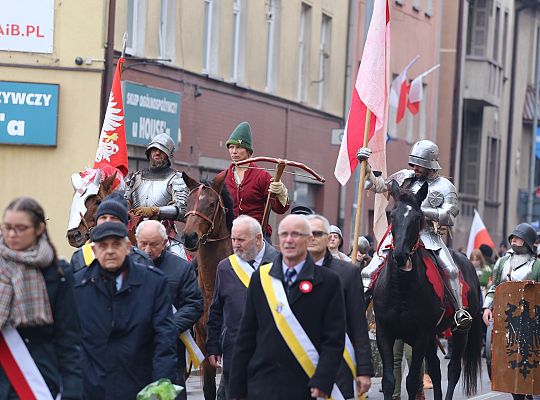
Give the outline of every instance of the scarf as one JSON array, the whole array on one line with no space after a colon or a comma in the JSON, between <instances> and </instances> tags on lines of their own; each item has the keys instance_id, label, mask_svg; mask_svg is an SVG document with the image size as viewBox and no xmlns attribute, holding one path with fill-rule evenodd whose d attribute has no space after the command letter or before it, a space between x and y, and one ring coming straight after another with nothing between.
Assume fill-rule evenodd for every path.
<instances>
[{"instance_id":1,"label":"scarf","mask_svg":"<svg viewBox=\"0 0 540 400\"><path fill-rule=\"evenodd\" d=\"M51 324L53 320L52 311L44 278L41 269L49 266L53 260L54 254L45 234L40 237L35 245L23 251L16 251L7 247L0 233L0 330L9 325L16 327L33 326Z\"/></svg>"}]
</instances>

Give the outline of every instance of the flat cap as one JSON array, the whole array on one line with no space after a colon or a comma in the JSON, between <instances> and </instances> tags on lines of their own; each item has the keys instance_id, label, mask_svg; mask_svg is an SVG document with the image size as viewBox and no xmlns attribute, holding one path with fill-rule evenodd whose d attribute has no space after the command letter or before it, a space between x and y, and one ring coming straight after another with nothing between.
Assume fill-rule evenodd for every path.
<instances>
[{"instance_id":1,"label":"flat cap","mask_svg":"<svg viewBox=\"0 0 540 400\"><path fill-rule=\"evenodd\" d=\"M128 236L128 232L127 228L123 223L117 222L105 222L99 225L98 225L92 229L90 237L93 242L99 242L99 241L109 237L116 237L123 238Z\"/></svg>"},{"instance_id":2,"label":"flat cap","mask_svg":"<svg viewBox=\"0 0 540 400\"><path fill-rule=\"evenodd\" d=\"M314 214L314 212L311 208L304 206L296 206L292 208L290 212L291 214L304 215L309 215Z\"/></svg>"}]
</instances>

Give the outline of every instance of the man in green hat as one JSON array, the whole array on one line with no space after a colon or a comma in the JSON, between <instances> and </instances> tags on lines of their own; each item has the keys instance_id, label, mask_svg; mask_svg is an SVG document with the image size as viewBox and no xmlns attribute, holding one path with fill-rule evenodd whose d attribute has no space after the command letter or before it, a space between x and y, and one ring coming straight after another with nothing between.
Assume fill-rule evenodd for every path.
<instances>
[{"instance_id":1,"label":"man in green hat","mask_svg":"<svg viewBox=\"0 0 540 400\"><path fill-rule=\"evenodd\" d=\"M268 172L257 168L255 162L240 166L235 166L234 163L245 160L251 157L253 153L252 136L251 128L248 122L241 122L233 131L226 143L232 162L228 169L226 180L227 188L233 199L234 203L234 213L235 217L245 214L257 219L261 224L268 193L274 193L279 201L274 201L271 207L272 211L278 214L283 214L289 209L288 193L287 189L281 181L273 182L271 176ZM271 226L267 226L265 236L270 238L272 231Z\"/></svg>"}]
</instances>

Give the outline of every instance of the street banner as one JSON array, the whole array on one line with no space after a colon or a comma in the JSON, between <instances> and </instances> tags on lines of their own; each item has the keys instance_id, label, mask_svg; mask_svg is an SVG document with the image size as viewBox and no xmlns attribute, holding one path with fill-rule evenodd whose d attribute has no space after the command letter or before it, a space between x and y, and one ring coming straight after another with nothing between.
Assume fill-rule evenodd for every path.
<instances>
[{"instance_id":1,"label":"street banner","mask_svg":"<svg viewBox=\"0 0 540 400\"><path fill-rule=\"evenodd\" d=\"M495 291L493 310L494 325L492 335L492 390L511 393L540 395L540 284L532 281L502 282Z\"/></svg>"},{"instance_id":2,"label":"street banner","mask_svg":"<svg viewBox=\"0 0 540 400\"><path fill-rule=\"evenodd\" d=\"M396 123L399 123L404 117L407 105L407 98L408 90L409 86L407 80L407 73L409 69L419 58L418 54L403 70L392 82L390 91L389 102L390 106L397 108L396 119Z\"/></svg>"},{"instance_id":3,"label":"street banner","mask_svg":"<svg viewBox=\"0 0 540 400\"><path fill-rule=\"evenodd\" d=\"M117 63L112 86L99 140L93 168L97 169L101 164L107 164L117 168L124 174L124 178L128 173L128 158L125 128L123 100L122 99L121 76L122 66L124 62L124 58L120 58Z\"/></svg>"},{"instance_id":4,"label":"street banner","mask_svg":"<svg viewBox=\"0 0 540 400\"><path fill-rule=\"evenodd\" d=\"M475 208L474 212L474 216L471 227L470 232L466 253L467 257L469 257L473 249L479 249L482 244L488 245L495 251L496 247L495 247L494 243L477 210Z\"/></svg>"}]
</instances>

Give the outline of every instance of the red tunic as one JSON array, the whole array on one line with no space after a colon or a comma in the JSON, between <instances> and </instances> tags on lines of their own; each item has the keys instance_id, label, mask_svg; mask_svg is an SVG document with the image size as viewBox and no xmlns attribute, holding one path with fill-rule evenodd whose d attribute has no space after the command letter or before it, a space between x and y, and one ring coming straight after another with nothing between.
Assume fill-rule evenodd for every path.
<instances>
[{"instance_id":1,"label":"red tunic","mask_svg":"<svg viewBox=\"0 0 540 400\"><path fill-rule=\"evenodd\" d=\"M227 188L233 199L234 205L234 213L235 217L244 214L248 215L256 219L261 223L268 194L268 190L272 177L266 170L257 169L256 163L250 163L249 168L245 171L241 185L236 184L232 164L229 166L226 181ZM275 198L271 207L272 211L278 214L284 214L289 208L288 202L285 207ZM272 230L268 224L266 234L271 236Z\"/></svg>"}]
</instances>

